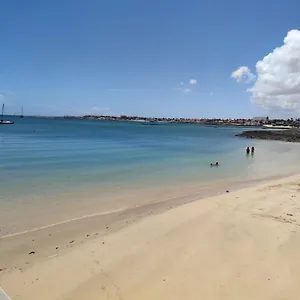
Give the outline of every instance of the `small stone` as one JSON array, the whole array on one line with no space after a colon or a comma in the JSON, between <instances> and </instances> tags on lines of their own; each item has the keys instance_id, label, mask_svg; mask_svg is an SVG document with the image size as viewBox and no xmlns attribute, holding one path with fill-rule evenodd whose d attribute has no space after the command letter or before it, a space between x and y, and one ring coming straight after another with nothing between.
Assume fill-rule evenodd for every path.
<instances>
[{"instance_id":1,"label":"small stone","mask_svg":"<svg viewBox=\"0 0 300 300\"><path fill-rule=\"evenodd\" d=\"M86 237L89 237L91 235L87 234Z\"/></svg>"},{"instance_id":2,"label":"small stone","mask_svg":"<svg viewBox=\"0 0 300 300\"><path fill-rule=\"evenodd\" d=\"M293 216L293 214L287 213L288 216Z\"/></svg>"},{"instance_id":3,"label":"small stone","mask_svg":"<svg viewBox=\"0 0 300 300\"><path fill-rule=\"evenodd\" d=\"M69 242L71 243L70 244L74 243L76 241L73 240Z\"/></svg>"},{"instance_id":4,"label":"small stone","mask_svg":"<svg viewBox=\"0 0 300 300\"><path fill-rule=\"evenodd\" d=\"M57 250L60 248L57 246L56 249Z\"/></svg>"},{"instance_id":5,"label":"small stone","mask_svg":"<svg viewBox=\"0 0 300 300\"><path fill-rule=\"evenodd\" d=\"M226 190L226 193L229 193L229 190Z\"/></svg>"},{"instance_id":6,"label":"small stone","mask_svg":"<svg viewBox=\"0 0 300 300\"><path fill-rule=\"evenodd\" d=\"M32 251L28 254L30 255L35 254L35 251Z\"/></svg>"},{"instance_id":7,"label":"small stone","mask_svg":"<svg viewBox=\"0 0 300 300\"><path fill-rule=\"evenodd\" d=\"M102 244L105 244L105 242L102 242Z\"/></svg>"}]
</instances>

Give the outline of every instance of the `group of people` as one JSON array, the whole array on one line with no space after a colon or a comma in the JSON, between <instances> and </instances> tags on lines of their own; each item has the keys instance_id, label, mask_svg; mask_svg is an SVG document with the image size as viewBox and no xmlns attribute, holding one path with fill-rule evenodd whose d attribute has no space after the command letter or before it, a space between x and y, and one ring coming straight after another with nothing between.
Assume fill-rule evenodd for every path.
<instances>
[{"instance_id":1,"label":"group of people","mask_svg":"<svg viewBox=\"0 0 300 300\"><path fill-rule=\"evenodd\" d=\"M250 147L247 147L246 150L246 154L249 155L251 151L252 156L253 155L255 151L255 147L253 145L250 150ZM211 163L210 166L213 167L217 167L219 166L219 162L214 162L216 163Z\"/></svg>"},{"instance_id":2,"label":"group of people","mask_svg":"<svg viewBox=\"0 0 300 300\"><path fill-rule=\"evenodd\" d=\"M252 145L251 149L250 151L250 147L247 147L246 150L246 154L249 155L251 151L251 154L254 154L255 150L255 149Z\"/></svg>"}]
</instances>

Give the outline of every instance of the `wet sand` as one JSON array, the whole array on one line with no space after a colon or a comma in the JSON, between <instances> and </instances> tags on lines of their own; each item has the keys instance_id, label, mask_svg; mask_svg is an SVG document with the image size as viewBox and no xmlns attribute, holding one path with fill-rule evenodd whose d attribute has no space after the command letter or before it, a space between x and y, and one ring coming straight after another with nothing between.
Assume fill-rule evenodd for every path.
<instances>
[{"instance_id":1,"label":"wet sand","mask_svg":"<svg viewBox=\"0 0 300 300\"><path fill-rule=\"evenodd\" d=\"M235 191L223 190L220 195L204 198L199 200L186 198L144 205L112 213L91 216L27 232L0 238L0 284L13 299L63 299L67 300L92 299L226 299L299 299L300 288L299 284L300 276L299 260L300 242L300 176L294 176Z\"/></svg>"}]
</instances>

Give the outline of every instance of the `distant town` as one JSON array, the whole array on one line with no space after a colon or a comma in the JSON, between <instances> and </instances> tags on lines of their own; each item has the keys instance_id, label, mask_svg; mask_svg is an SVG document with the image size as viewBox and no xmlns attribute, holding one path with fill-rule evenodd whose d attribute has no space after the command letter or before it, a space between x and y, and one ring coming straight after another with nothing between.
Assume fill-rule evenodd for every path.
<instances>
[{"instance_id":1,"label":"distant town","mask_svg":"<svg viewBox=\"0 0 300 300\"><path fill-rule=\"evenodd\" d=\"M300 118L296 119L291 118L289 119L269 119L269 117L257 117L250 119L241 119L243 118L235 119L225 119L215 118L211 119L207 118L164 118L131 116L122 115L120 116L106 116L88 115L79 117L77 116L64 116L64 118L72 119L73 118L80 119L103 120L123 121L144 122L148 122L152 124L163 123L190 123L194 124L217 125L242 126L252 126L279 127L300 127Z\"/></svg>"}]
</instances>

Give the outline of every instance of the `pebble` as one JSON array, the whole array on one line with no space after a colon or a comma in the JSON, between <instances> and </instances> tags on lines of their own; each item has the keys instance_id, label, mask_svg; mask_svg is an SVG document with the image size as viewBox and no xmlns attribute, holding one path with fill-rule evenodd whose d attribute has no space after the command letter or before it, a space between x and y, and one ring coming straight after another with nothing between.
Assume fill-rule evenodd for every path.
<instances>
[{"instance_id":1,"label":"pebble","mask_svg":"<svg viewBox=\"0 0 300 300\"><path fill-rule=\"evenodd\" d=\"M35 251L31 251L29 254L29 255L34 254L35 254Z\"/></svg>"}]
</instances>

